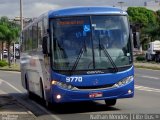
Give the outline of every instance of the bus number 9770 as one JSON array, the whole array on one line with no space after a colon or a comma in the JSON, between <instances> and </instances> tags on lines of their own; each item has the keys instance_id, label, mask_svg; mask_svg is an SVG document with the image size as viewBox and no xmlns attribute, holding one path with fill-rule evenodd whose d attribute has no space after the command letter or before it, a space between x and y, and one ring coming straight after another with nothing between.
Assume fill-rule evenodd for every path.
<instances>
[{"instance_id":1,"label":"bus number 9770","mask_svg":"<svg viewBox=\"0 0 160 120\"><path fill-rule=\"evenodd\" d=\"M82 77L66 77L66 82L82 82Z\"/></svg>"}]
</instances>

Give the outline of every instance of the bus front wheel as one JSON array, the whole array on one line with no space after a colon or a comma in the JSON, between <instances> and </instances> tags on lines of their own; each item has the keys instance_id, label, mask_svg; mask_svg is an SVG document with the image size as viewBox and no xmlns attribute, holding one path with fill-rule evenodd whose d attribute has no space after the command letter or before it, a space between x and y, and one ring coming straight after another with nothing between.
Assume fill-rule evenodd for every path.
<instances>
[{"instance_id":1,"label":"bus front wheel","mask_svg":"<svg viewBox=\"0 0 160 120\"><path fill-rule=\"evenodd\" d=\"M115 105L117 100L115 99L108 99L110 100L105 100L106 106L114 106Z\"/></svg>"}]
</instances>

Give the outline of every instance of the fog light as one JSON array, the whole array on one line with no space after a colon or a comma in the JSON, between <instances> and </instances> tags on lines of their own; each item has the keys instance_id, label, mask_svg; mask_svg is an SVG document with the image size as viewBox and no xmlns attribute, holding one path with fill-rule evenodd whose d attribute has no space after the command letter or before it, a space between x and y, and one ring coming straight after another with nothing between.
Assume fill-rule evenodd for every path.
<instances>
[{"instance_id":1,"label":"fog light","mask_svg":"<svg viewBox=\"0 0 160 120\"><path fill-rule=\"evenodd\" d=\"M51 84L54 85L58 84L57 83L57 81L53 80L52 80Z\"/></svg>"},{"instance_id":2,"label":"fog light","mask_svg":"<svg viewBox=\"0 0 160 120\"><path fill-rule=\"evenodd\" d=\"M58 94L56 97L57 99L61 99L61 95Z\"/></svg>"},{"instance_id":3,"label":"fog light","mask_svg":"<svg viewBox=\"0 0 160 120\"><path fill-rule=\"evenodd\" d=\"M128 90L128 94L131 94L133 92L130 90Z\"/></svg>"}]
</instances>

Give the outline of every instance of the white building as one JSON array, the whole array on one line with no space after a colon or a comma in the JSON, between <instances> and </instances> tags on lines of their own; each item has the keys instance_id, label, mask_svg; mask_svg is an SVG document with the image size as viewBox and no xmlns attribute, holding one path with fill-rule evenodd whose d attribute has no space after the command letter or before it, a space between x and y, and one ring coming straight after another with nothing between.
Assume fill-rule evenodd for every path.
<instances>
[{"instance_id":1,"label":"white building","mask_svg":"<svg viewBox=\"0 0 160 120\"><path fill-rule=\"evenodd\" d=\"M144 5L145 7L154 11L160 10L160 0L153 0L151 1L145 2Z\"/></svg>"}]
</instances>

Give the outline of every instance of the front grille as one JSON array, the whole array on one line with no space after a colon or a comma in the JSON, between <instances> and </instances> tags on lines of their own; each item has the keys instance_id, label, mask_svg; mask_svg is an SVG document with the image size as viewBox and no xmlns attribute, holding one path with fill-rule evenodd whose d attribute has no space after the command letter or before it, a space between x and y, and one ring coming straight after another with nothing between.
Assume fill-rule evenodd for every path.
<instances>
[{"instance_id":1,"label":"front grille","mask_svg":"<svg viewBox=\"0 0 160 120\"><path fill-rule=\"evenodd\" d=\"M106 85L93 86L76 86L76 88L81 89L85 89L83 90L88 89L102 89L111 87L115 84L108 84Z\"/></svg>"}]
</instances>

